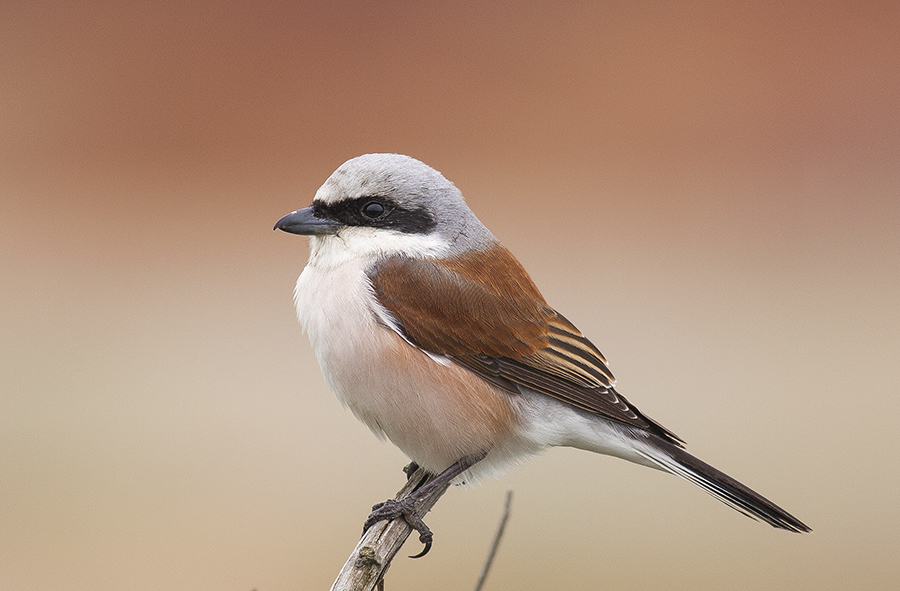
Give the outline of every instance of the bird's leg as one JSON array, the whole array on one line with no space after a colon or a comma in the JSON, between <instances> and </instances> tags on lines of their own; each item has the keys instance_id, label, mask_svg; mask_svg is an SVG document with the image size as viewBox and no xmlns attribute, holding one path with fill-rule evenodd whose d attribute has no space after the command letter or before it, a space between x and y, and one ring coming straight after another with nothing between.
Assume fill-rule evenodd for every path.
<instances>
[{"instance_id":1,"label":"bird's leg","mask_svg":"<svg viewBox=\"0 0 900 591\"><path fill-rule=\"evenodd\" d=\"M464 457L452 465L441 473L401 499L391 499L373 506L373 510L364 523L363 533L377 522L385 520L393 520L401 516L415 531L419 532L419 541L424 544L424 549L417 555L410 557L415 558L423 557L430 551L433 540L433 534L424 522L418 508L418 503L435 491L449 485L451 481L485 457L486 451L477 455Z\"/></svg>"}]
</instances>

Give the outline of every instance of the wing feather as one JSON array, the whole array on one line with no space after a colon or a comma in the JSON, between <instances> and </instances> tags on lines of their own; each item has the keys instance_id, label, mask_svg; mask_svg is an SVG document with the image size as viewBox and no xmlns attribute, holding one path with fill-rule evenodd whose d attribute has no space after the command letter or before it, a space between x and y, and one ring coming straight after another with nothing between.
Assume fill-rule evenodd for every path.
<instances>
[{"instance_id":1,"label":"wing feather","mask_svg":"<svg viewBox=\"0 0 900 591\"><path fill-rule=\"evenodd\" d=\"M522 387L539 392L591 413L653 433L676 445L683 445L682 439L641 413L614 389L615 379L602 353L570 322L548 305L526 272L510 252L499 244L487 250L471 253L455 258L438 260L393 256L378 261L368 272L377 299L397 323L394 327L410 342L432 354L448 357L484 378L512 392Z\"/></svg>"}]
</instances>

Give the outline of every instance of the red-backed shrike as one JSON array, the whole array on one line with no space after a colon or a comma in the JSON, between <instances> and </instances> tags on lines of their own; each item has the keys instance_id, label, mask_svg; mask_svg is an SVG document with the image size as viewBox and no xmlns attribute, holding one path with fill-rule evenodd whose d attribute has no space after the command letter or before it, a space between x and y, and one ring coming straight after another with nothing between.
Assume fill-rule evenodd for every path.
<instances>
[{"instance_id":1,"label":"red-backed shrike","mask_svg":"<svg viewBox=\"0 0 900 591\"><path fill-rule=\"evenodd\" d=\"M312 206L287 214L274 228L310 237L310 256L294 291L297 315L310 340L327 383L345 405L377 435L388 438L412 460L444 482L497 474L512 464L552 446L568 446L614 456L681 476L740 512L779 528L797 532L811 531L806 525L757 493L686 452L681 438L645 415L616 391L614 378L601 352L568 320L548 305L521 264L473 214L457 188L437 171L411 157L393 154L369 154L346 161L317 191ZM381 505L366 523L403 515L420 533L427 550L431 536L415 509L416 492L410 498Z\"/></svg>"}]
</instances>

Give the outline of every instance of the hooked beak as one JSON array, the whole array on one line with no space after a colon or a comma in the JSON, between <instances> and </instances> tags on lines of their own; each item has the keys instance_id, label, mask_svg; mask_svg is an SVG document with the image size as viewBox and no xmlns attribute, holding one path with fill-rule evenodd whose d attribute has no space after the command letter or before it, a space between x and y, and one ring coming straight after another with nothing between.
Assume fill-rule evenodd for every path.
<instances>
[{"instance_id":1,"label":"hooked beak","mask_svg":"<svg viewBox=\"0 0 900 591\"><path fill-rule=\"evenodd\" d=\"M284 216L277 221L273 229L300 235L314 235L335 234L343 225L336 221L317 217L314 212L312 206L295 211Z\"/></svg>"}]
</instances>

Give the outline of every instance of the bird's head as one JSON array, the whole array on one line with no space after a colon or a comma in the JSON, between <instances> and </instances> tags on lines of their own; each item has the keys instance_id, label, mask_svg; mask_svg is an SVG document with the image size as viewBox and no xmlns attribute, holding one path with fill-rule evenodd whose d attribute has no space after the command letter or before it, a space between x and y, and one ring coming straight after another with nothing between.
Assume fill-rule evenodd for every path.
<instances>
[{"instance_id":1,"label":"bird's head","mask_svg":"<svg viewBox=\"0 0 900 591\"><path fill-rule=\"evenodd\" d=\"M342 259L349 257L376 258L380 256L403 255L414 257L445 257L484 247L497 241L467 206L460 191L438 171L413 158L397 154L367 154L347 161L336 170L318 190L311 206L288 214L276 223L275 228L291 233L311 236L311 258Z\"/></svg>"}]
</instances>

